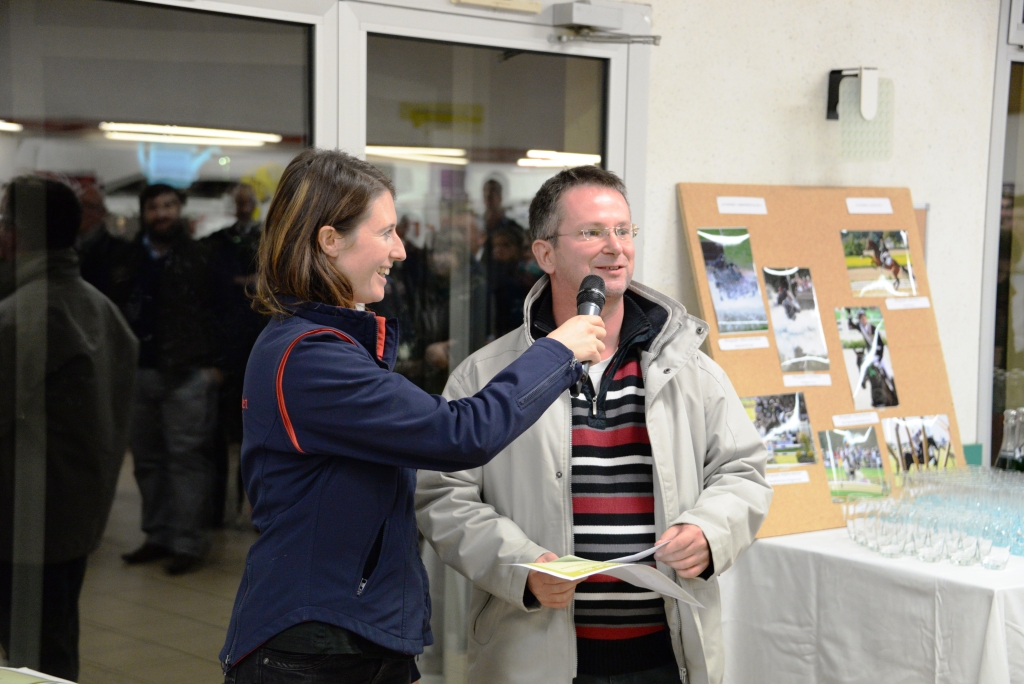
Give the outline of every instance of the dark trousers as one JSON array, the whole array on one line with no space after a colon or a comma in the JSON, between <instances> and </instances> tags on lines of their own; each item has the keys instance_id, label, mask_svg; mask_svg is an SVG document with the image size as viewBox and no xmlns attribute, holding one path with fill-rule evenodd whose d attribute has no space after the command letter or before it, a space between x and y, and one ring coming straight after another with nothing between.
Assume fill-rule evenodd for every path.
<instances>
[{"instance_id":1,"label":"dark trousers","mask_svg":"<svg viewBox=\"0 0 1024 684\"><path fill-rule=\"evenodd\" d=\"M410 659L384 659L361 655L334 655L289 653L261 647L233 667L225 676L225 684L410 684Z\"/></svg>"},{"instance_id":2,"label":"dark trousers","mask_svg":"<svg viewBox=\"0 0 1024 684\"><path fill-rule=\"evenodd\" d=\"M39 671L73 681L78 680L79 668L79 614L78 603L86 568L86 556L66 562L45 564L43 574L42 616ZM12 566L10 562L0 563L0 642L5 652L9 653L11 630L11 606ZM12 666L21 666L25 663L12 663Z\"/></svg>"},{"instance_id":3,"label":"dark trousers","mask_svg":"<svg viewBox=\"0 0 1024 684\"><path fill-rule=\"evenodd\" d=\"M679 670L675 665L665 667L629 673L602 676L581 674L573 679L573 684L680 684Z\"/></svg>"}]
</instances>

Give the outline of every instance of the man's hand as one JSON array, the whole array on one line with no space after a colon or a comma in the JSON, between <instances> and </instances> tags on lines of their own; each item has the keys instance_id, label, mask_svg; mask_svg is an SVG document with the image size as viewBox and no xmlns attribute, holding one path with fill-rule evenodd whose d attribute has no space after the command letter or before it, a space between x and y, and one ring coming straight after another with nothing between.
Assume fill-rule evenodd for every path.
<instances>
[{"instance_id":1,"label":"man's hand","mask_svg":"<svg viewBox=\"0 0 1024 684\"><path fill-rule=\"evenodd\" d=\"M563 580L535 570L530 570L527 582L527 586L543 607L558 609L566 608L571 603L576 585L582 580L573 581ZM556 560L558 556L550 551L535 559L538 563Z\"/></svg>"},{"instance_id":2,"label":"man's hand","mask_svg":"<svg viewBox=\"0 0 1024 684\"><path fill-rule=\"evenodd\" d=\"M708 567L711 557L709 546L704 534L698 526L690 524L679 524L669 527L661 537L658 543L669 541L666 545L660 548L654 555L655 559L667 564L674 569L679 577L688 578L694 578L698 576Z\"/></svg>"}]
</instances>

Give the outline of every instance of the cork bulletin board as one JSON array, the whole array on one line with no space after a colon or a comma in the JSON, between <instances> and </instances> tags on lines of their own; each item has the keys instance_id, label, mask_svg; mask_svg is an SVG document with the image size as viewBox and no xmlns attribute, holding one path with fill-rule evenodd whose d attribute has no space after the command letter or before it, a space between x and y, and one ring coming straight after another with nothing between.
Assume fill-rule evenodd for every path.
<instances>
[{"instance_id":1,"label":"cork bulletin board","mask_svg":"<svg viewBox=\"0 0 1024 684\"><path fill-rule=\"evenodd\" d=\"M705 350L725 370L772 453L767 477L775 490L771 511L758 536L767 537L844 526L840 501L882 495L900 484L904 470L964 466L963 453L925 270L923 246L909 190L902 188L841 188L681 183L677 186L689 260L699 298L700 316L710 324Z\"/></svg>"}]
</instances>

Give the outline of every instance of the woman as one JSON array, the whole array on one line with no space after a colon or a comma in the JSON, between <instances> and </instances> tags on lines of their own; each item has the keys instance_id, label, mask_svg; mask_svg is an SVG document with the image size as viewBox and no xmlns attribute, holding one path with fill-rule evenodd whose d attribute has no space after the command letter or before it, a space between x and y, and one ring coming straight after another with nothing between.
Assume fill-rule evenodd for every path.
<instances>
[{"instance_id":1,"label":"woman","mask_svg":"<svg viewBox=\"0 0 1024 684\"><path fill-rule=\"evenodd\" d=\"M392 183L373 166L338 151L307 150L287 167L269 210L260 247L256 306L274 317L256 342L247 366L243 395L242 472L260 536L250 549L221 657L228 682L366 682L404 684L419 678L411 659L431 642L426 573L419 558L413 501L417 468L453 471L483 465L524 431L581 375L581 361L599 361L605 329L599 317L575 317L534 345L473 398L450 402L426 393L392 370L397 350L397 325L356 307L382 300L388 270L406 255L397 233Z\"/></svg>"}]
</instances>

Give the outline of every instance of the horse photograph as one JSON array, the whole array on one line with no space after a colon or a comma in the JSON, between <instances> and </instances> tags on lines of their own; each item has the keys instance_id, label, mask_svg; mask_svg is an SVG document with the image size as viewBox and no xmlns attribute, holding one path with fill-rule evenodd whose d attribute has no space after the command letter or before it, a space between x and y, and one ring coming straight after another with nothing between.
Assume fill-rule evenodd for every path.
<instances>
[{"instance_id":1,"label":"horse photograph","mask_svg":"<svg viewBox=\"0 0 1024 684\"><path fill-rule=\"evenodd\" d=\"M912 267L907 233L903 231L841 231L845 262L853 295L857 297L900 297L917 295L917 288Z\"/></svg>"}]
</instances>

